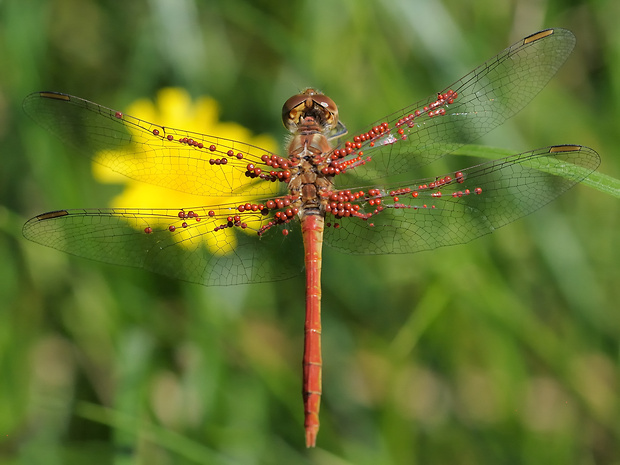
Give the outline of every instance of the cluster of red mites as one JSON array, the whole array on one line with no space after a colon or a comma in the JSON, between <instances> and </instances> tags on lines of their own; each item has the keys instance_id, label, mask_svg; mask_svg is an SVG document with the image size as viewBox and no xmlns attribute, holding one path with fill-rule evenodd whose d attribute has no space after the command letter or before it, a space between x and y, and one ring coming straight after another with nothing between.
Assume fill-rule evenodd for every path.
<instances>
[{"instance_id":1,"label":"cluster of red mites","mask_svg":"<svg viewBox=\"0 0 620 465\"><path fill-rule=\"evenodd\" d=\"M410 127L414 127L414 119L424 114L431 118L435 116L441 116L445 115L446 111L443 105L448 104L452 104L458 96L458 94L452 90L448 90L445 94L438 93L438 99L427 106L425 106L421 109L416 110L412 113L398 120L394 127L399 128L404 125ZM398 132L401 134L404 132L401 127Z\"/></svg>"},{"instance_id":2,"label":"cluster of red mites","mask_svg":"<svg viewBox=\"0 0 620 465\"><path fill-rule=\"evenodd\" d=\"M281 168L284 170L280 171L272 170L267 173L263 173L263 170L259 167L251 163L247 165L245 175L250 178L259 178L264 180L273 182L278 181L285 182L289 182L291 177L291 172L287 169L292 165L290 161L285 158L272 154L271 156L265 154L261 157L261 161L272 168Z\"/></svg>"},{"instance_id":3,"label":"cluster of red mites","mask_svg":"<svg viewBox=\"0 0 620 465\"><path fill-rule=\"evenodd\" d=\"M364 153L360 151L364 142L370 141L369 146L374 147L374 140L389 132L389 123L383 122L382 124L374 127L369 131L363 134L354 137L352 141L347 141L343 148L334 150L331 156L332 160L330 164L321 170L322 174L327 175L337 175L343 172L348 168L354 167L365 163L367 161L362 159ZM447 104L452 104L458 95L454 90L449 90L443 94L439 93L437 100L422 108L398 120L395 125L397 132L401 135L403 139L406 138L405 131L401 126L406 125L413 128L415 118L425 114L430 117L438 116L442 116L446 114L446 110L443 106ZM346 157L352 157L345 161L337 161Z\"/></svg>"},{"instance_id":4,"label":"cluster of red mites","mask_svg":"<svg viewBox=\"0 0 620 465\"><path fill-rule=\"evenodd\" d=\"M259 212L264 216L268 215L270 210L282 209L290 206L292 197L288 195L281 198L276 198L268 201L263 204L255 204L247 203L238 205L237 209L240 213L247 212ZM299 212L299 208L293 207L281 212L279 211L274 214L274 220L262 226L257 232L259 236L275 225L287 223ZM235 220L239 216L234 216L232 221L228 217L228 223L215 228L215 231L228 227L239 226L243 228L247 227L246 223L241 223L240 220ZM210 211L208 216L215 216L214 212Z\"/></svg>"},{"instance_id":5,"label":"cluster of red mites","mask_svg":"<svg viewBox=\"0 0 620 465\"><path fill-rule=\"evenodd\" d=\"M285 196L282 198L278 198L271 200L267 201L265 205L269 210L278 209L285 207L290 205L291 201L294 197L292 196Z\"/></svg>"},{"instance_id":6,"label":"cluster of red mites","mask_svg":"<svg viewBox=\"0 0 620 465\"><path fill-rule=\"evenodd\" d=\"M362 159L364 154L360 150L364 142L371 141L369 146L374 146L373 140L387 132L389 128L389 124L385 122L365 133L354 137L352 141L347 141L343 148L334 150L330 155L331 161L328 166L322 168L321 173L325 175L337 175L344 172L346 169L365 164L367 160ZM348 160L339 161L337 160L350 156Z\"/></svg>"},{"instance_id":7,"label":"cluster of red mites","mask_svg":"<svg viewBox=\"0 0 620 465\"><path fill-rule=\"evenodd\" d=\"M182 210L176 215L181 219L194 218L196 222L200 222L201 218L198 214L193 211L186 212ZM151 234L154 230L149 226L144 229L145 234ZM174 232L178 228L174 225L171 225L167 228L170 232ZM181 225L182 228L188 228L188 223L184 221Z\"/></svg>"},{"instance_id":8,"label":"cluster of red mites","mask_svg":"<svg viewBox=\"0 0 620 465\"><path fill-rule=\"evenodd\" d=\"M398 195L407 194L411 192L411 188L405 187L406 188L401 188L396 190L390 191L389 195L392 197L395 202L396 202L400 201ZM417 193L414 192L414 193L413 197L417 197Z\"/></svg>"},{"instance_id":9,"label":"cluster of red mites","mask_svg":"<svg viewBox=\"0 0 620 465\"><path fill-rule=\"evenodd\" d=\"M357 156L348 160L338 161L333 159L329 165L321 169L321 173L325 175L332 175L334 176L345 172L347 168L352 168L356 166L364 165L367 160L362 159L363 154L364 153L360 151Z\"/></svg>"},{"instance_id":10,"label":"cluster of red mites","mask_svg":"<svg viewBox=\"0 0 620 465\"><path fill-rule=\"evenodd\" d=\"M187 137L180 137L178 140L179 143L184 144L195 147L199 149L207 149L212 152L214 152L218 149L216 145L212 144L207 148L203 143ZM223 158L210 159L209 162L212 165L226 165L228 162L227 158L221 157ZM244 155L240 152L236 153L231 149L226 152L226 156L231 157L238 159L243 159ZM153 129L152 134L156 136L160 136L160 129ZM165 137L169 141L174 141L174 136L170 134ZM116 117L121 118L123 114L117 113Z\"/></svg>"},{"instance_id":11,"label":"cluster of red mites","mask_svg":"<svg viewBox=\"0 0 620 465\"><path fill-rule=\"evenodd\" d=\"M326 212L331 214L338 218L354 216L366 220L384 209L380 206L381 198L375 198L381 195L379 189L370 189L366 195L363 191L353 192L349 190L338 191L327 194L328 200L325 208ZM360 213L360 205L350 203L360 199L367 199L369 204L378 207L371 213ZM337 227L336 223L334 226Z\"/></svg>"},{"instance_id":12,"label":"cluster of red mites","mask_svg":"<svg viewBox=\"0 0 620 465\"><path fill-rule=\"evenodd\" d=\"M263 180L273 182L278 181L285 182L289 182L291 177L291 172L287 169L282 171L278 171L272 170L267 173L263 173L263 170L251 163L246 166L246 170L245 175L250 178L259 178Z\"/></svg>"},{"instance_id":13,"label":"cluster of red mites","mask_svg":"<svg viewBox=\"0 0 620 465\"><path fill-rule=\"evenodd\" d=\"M374 127L369 131L354 137L353 142L349 141L346 142L344 148L335 150L332 155L332 158L336 159L345 157L352 154L361 148L362 144L367 141L371 141L371 146L373 146L373 140L387 132L389 128L389 124L385 122L380 125Z\"/></svg>"},{"instance_id":14,"label":"cluster of red mites","mask_svg":"<svg viewBox=\"0 0 620 465\"><path fill-rule=\"evenodd\" d=\"M222 158L209 159L209 164L214 165L225 165L229 162L227 158L222 157ZM240 152L235 154L233 150L228 150L226 153L227 156L231 158L235 158L239 160L243 159L244 155ZM207 148L212 152L217 150L217 148L214 144ZM184 142L181 139L180 142ZM201 148L203 147L198 147Z\"/></svg>"},{"instance_id":15,"label":"cluster of red mites","mask_svg":"<svg viewBox=\"0 0 620 465\"><path fill-rule=\"evenodd\" d=\"M260 236L272 227L278 225L285 224L289 222L299 213L299 209L295 207L293 208L289 208L283 212L276 212L274 216L274 220L269 222L261 227L256 233ZM285 229L281 232L285 235L288 235L288 230Z\"/></svg>"},{"instance_id":16,"label":"cluster of red mites","mask_svg":"<svg viewBox=\"0 0 620 465\"><path fill-rule=\"evenodd\" d=\"M268 211L271 210L278 209L286 207L290 205L292 196L285 196L282 198L278 198L269 200L263 204L253 204L249 203L241 204L236 208L240 212L260 212L264 215L268 214ZM208 212L211 216L212 212Z\"/></svg>"},{"instance_id":17,"label":"cluster of red mites","mask_svg":"<svg viewBox=\"0 0 620 465\"><path fill-rule=\"evenodd\" d=\"M178 212L178 216L180 219L195 218L196 222L200 222L201 220L200 216L196 213L192 211L186 212L182 210ZM169 231L173 232L177 229L174 225L170 225L168 229L169 229ZM184 221L181 225L182 228L186 228L188 227L188 223Z\"/></svg>"},{"instance_id":18,"label":"cluster of red mites","mask_svg":"<svg viewBox=\"0 0 620 465\"><path fill-rule=\"evenodd\" d=\"M463 190L465 191L459 191L452 193L452 197L459 198L465 196L463 195L468 195L472 192L468 189ZM478 187L474 189L474 193L478 195L480 195L482 193L482 189L479 187Z\"/></svg>"},{"instance_id":19,"label":"cluster of red mites","mask_svg":"<svg viewBox=\"0 0 620 465\"><path fill-rule=\"evenodd\" d=\"M247 228L247 224L242 222L241 223L241 218L238 214L234 216L228 216L226 222L227 220L227 222L221 225L215 227L214 230L216 232L220 230L232 227L240 227L243 229Z\"/></svg>"},{"instance_id":20,"label":"cluster of red mites","mask_svg":"<svg viewBox=\"0 0 620 465\"><path fill-rule=\"evenodd\" d=\"M261 161L267 165L276 168L281 168L285 169L290 167L291 165L288 159L273 154L270 156L266 154L261 157Z\"/></svg>"},{"instance_id":21,"label":"cluster of red mites","mask_svg":"<svg viewBox=\"0 0 620 465\"><path fill-rule=\"evenodd\" d=\"M361 206L349 203L363 197L363 192L352 193L349 189L344 191L337 191L329 193L329 200L325 207L325 211L332 214L337 218L356 216L361 216L358 212Z\"/></svg>"}]
</instances>

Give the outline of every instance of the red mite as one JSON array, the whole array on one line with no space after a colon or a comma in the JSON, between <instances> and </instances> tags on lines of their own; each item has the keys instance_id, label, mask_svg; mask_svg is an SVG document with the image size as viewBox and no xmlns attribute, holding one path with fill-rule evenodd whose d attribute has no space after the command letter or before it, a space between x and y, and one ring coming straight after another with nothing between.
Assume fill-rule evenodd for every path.
<instances>
[{"instance_id":1,"label":"red mite","mask_svg":"<svg viewBox=\"0 0 620 465\"><path fill-rule=\"evenodd\" d=\"M192 186L190 194L233 197L236 187L243 183L246 197L227 203L170 209L118 208L55 211L35 216L22 228L27 239L86 258L147 269L171 277L207 285L227 285L280 280L298 273L304 263L306 272L306 305L303 386L306 446L316 446L322 388L320 325L322 242L345 252L370 254L385 253L408 253L469 242L542 207L583 179L599 165L599 156L591 149L577 145L550 146L423 179L390 183L378 182L392 175L403 175L432 162L487 133L521 110L547 83L573 50L576 38L566 29L547 29L524 38L445 89L376 122L347 141L335 102L315 89L307 89L285 101L282 112L283 123L292 135L284 157L241 142L156 125L67 94L40 92L27 96L23 107L33 119L77 149L130 178L177 190Z\"/></svg>"}]
</instances>

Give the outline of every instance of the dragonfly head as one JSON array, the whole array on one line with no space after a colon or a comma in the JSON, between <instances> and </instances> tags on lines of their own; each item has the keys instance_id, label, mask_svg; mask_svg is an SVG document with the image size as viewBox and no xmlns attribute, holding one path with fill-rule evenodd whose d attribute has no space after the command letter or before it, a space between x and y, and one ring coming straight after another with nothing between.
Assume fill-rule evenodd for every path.
<instances>
[{"instance_id":1,"label":"dragonfly head","mask_svg":"<svg viewBox=\"0 0 620 465\"><path fill-rule=\"evenodd\" d=\"M333 100L315 89L308 88L301 93L293 96L287 100L283 106L282 113L283 125L291 132L296 132L299 126L304 125L318 125L321 131L330 131L337 127L338 123L338 110L336 105Z\"/></svg>"}]
</instances>

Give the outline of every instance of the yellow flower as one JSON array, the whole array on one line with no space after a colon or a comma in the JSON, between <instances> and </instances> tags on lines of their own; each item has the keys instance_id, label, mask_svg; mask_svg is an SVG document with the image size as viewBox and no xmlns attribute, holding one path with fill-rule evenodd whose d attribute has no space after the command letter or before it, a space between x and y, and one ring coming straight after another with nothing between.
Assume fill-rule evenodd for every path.
<instances>
[{"instance_id":1,"label":"yellow flower","mask_svg":"<svg viewBox=\"0 0 620 465\"><path fill-rule=\"evenodd\" d=\"M126 125L134 143L123 149L102 151L96 155L93 170L95 178L103 183L126 184L123 192L112 200L111 206L115 208L165 208L187 212L192 209L200 209L201 223L193 225L194 230L177 230L178 238L176 242L187 247L196 247L197 227L203 232L211 231L233 212L236 205L253 199L276 195L279 183L270 183L243 176L244 172L239 167L250 162L245 159L257 159L263 154L275 153L278 146L274 139L267 135L252 136L249 130L236 123L223 123L218 121L218 103L210 97L202 97L193 102L185 90L177 88L165 88L160 91L155 102L144 99L134 102L127 110L127 114L140 120L128 119ZM214 137L204 138L205 144L217 144L220 156L224 147L245 155L243 161L234 160L236 166L214 167L208 164L209 150L180 152L177 136L189 132L212 134ZM220 230L217 234L201 234L212 253L221 254L231 253L236 244L232 228ZM148 221L148 227L168 228L172 219L151 217ZM244 231L253 234L263 224L259 214L247 221L250 227ZM133 177L148 182L142 182L122 176L117 171L136 173ZM172 142L166 140L164 132L175 136ZM149 135L156 127L160 138ZM114 171L104 165L115 165L119 170ZM187 176L188 166L192 166L192 176ZM216 214L211 218L207 215L210 210ZM160 126L150 126L145 122L151 122ZM141 227L139 222L131 221L137 227ZM180 128L176 132L169 128Z\"/></svg>"}]
</instances>

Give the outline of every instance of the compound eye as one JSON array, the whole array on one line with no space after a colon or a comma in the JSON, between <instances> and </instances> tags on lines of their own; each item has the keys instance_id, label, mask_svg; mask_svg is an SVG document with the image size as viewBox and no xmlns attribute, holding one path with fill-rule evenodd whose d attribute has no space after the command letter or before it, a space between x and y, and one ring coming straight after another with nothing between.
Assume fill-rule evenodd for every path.
<instances>
[{"instance_id":1,"label":"compound eye","mask_svg":"<svg viewBox=\"0 0 620 465\"><path fill-rule=\"evenodd\" d=\"M297 119L298 119L300 112L297 108L304 104L307 98L306 94L298 94L289 98L284 104L282 110L282 120L284 125L289 131L293 131L298 123Z\"/></svg>"},{"instance_id":2,"label":"compound eye","mask_svg":"<svg viewBox=\"0 0 620 465\"><path fill-rule=\"evenodd\" d=\"M290 97L284 104L282 110L282 119L284 126L293 133L304 118L311 117L324 129L332 129L337 124L338 118L338 110L333 100L309 87L301 93Z\"/></svg>"},{"instance_id":3,"label":"compound eye","mask_svg":"<svg viewBox=\"0 0 620 465\"><path fill-rule=\"evenodd\" d=\"M316 94L311 97L314 101L314 102L318 104L327 110L330 114L336 114L338 110L336 105L332 99L323 94Z\"/></svg>"}]
</instances>

